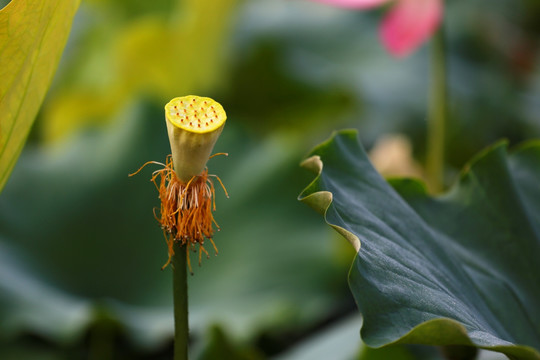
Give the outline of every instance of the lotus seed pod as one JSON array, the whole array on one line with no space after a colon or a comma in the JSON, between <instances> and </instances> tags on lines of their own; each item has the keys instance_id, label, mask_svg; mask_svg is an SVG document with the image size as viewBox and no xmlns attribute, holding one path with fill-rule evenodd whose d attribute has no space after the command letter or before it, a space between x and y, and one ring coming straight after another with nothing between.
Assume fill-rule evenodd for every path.
<instances>
[{"instance_id":1,"label":"lotus seed pod","mask_svg":"<svg viewBox=\"0 0 540 360\"><path fill-rule=\"evenodd\" d=\"M190 95L172 99L165 107L166 124L171 147L174 169L180 181L186 183L196 176L201 174L205 168L208 160L215 144L224 127L226 119L226 113L220 104L209 98Z\"/></svg>"}]
</instances>

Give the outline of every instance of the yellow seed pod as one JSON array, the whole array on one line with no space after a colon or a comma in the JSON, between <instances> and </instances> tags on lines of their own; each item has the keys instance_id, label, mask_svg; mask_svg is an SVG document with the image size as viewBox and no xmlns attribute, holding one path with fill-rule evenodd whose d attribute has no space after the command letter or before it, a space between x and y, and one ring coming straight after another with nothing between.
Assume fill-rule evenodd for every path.
<instances>
[{"instance_id":1,"label":"yellow seed pod","mask_svg":"<svg viewBox=\"0 0 540 360\"><path fill-rule=\"evenodd\" d=\"M165 107L165 114L167 127L172 153L174 169L178 177L182 182L186 183L196 176L201 174L205 168L214 146L225 124L226 114L222 106L214 100L207 97L188 95L188 96L173 98Z\"/></svg>"}]
</instances>

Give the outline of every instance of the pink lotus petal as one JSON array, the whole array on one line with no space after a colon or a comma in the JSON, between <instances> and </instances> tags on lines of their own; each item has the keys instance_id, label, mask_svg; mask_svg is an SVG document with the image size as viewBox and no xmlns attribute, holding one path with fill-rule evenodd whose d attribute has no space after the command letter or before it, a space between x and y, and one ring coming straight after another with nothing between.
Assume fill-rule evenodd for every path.
<instances>
[{"instance_id":1,"label":"pink lotus petal","mask_svg":"<svg viewBox=\"0 0 540 360\"><path fill-rule=\"evenodd\" d=\"M367 9L376 7L391 0L313 0L318 2L336 6L339 7L353 9Z\"/></svg>"},{"instance_id":2,"label":"pink lotus petal","mask_svg":"<svg viewBox=\"0 0 540 360\"><path fill-rule=\"evenodd\" d=\"M432 35L439 25L442 17L443 9L442 0L398 0L397 4L394 6L384 20L380 30L380 34L383 42L391 54L397 57L402 57L408 55Z\"/></svg>"}]
</instances>

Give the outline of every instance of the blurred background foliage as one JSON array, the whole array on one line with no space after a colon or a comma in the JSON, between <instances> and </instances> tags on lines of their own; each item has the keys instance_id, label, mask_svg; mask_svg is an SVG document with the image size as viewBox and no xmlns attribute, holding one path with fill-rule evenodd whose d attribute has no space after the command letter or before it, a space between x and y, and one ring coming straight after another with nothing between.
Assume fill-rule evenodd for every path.
<instances>
[{"instance_id":1,"label":"blurred background foliage","mask_svg":"<svg viewBox=\"0 0 540 360\"><path fill-rule=\"evenodd\" d=\"M392 59L381 47L376 34L381 12L351 12L301 0L83 0L55 79L37 119L25 149L0 198L0 359L169 359L172 353L171 273L159 269L166 260L166 246L151 210L159 203L147 169L132 179L126 176L148 160L163 161L169 152L162 108L172 97L189 94L209 95L222 103L228 114L227 126L215 150L228 152L230 156L211 159L209 169L220 176L229 190L230 200L219 194L216 218L222 228L215 238L220 254L202 263L190 280L190 313L193 359L440 359L439 351L430 348L404 347L379 350L364 350L358 335L361 324L347 286L347 272L355 252L295 197L312 177L297 166L306 153L336 128L358 128L363 144L370 149L389 134L400 134L399 160L409 159L419 177L424 159L428 76L426 47L404 60ZM451 110L447 148L447 184L473 154L502 137L514 144L540 135L539 2L532 0L447 0L446 4ZM498 355L483 352L480 357L492 359Z\"/></svg>"}]
</instances>

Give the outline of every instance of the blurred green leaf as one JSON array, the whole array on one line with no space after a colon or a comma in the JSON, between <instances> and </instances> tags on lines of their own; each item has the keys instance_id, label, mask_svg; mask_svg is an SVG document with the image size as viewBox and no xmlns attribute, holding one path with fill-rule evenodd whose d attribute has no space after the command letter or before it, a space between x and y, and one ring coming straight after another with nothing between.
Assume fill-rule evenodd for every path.
<instances>
[{"instance_id":1,"label":"blurred green leaf","mask_svg":"<svg viewBox=\"0 0 540 360\"><path fill-rule=\"evenodd\" d=\"M338 320L315 333L308 336L301 342L272 360L325 360L329 359L336 360L385 360L389 359L394 360L438 360L442 359L438 351L434 347L420 346L394 345L376 349L368 347L363 343L359 336L359 329L362 323L360 314L354 314Z\"/></svg>"},{"instance_id":2,"label":"blurred green leaf","mask_svg":"<svg viewBox=\"0 0 540 360\"><path fill-rule=\"evenodd\" d=\"M83 13L90 24L83 32L80 43L74 45L76 55L65 65L69 69L58 81L63 84L45 105L42 126L44 139L49 142L57 141L77 131L86 125L103 124L133 99L133 94L142 94L164 104L175 96L205 92L220 84L225 66L223 51L238 0L183 0L167 1L161 0L157 2L129 2L129 6L118 5L116 1L108 6L97 7L93 12ZM123 21L113 16L120 11L141 13L141 6L155 9Z\"/></svg>"},{"instance_id":3,"label":"blurred green leaf","mask_svg":"<svg viewBox=\"0 0 540 360\"><path fill-rule=\"evenodd\" d=\"M66 358L59 351L46 348L42 348L38 346L25 344L25 346L9 347L3 347L0 351L0 355L3 360L65 360Z\"/></svg>"},{"instance_id":4,"label":"blurred green leaf","mask_svg":"<svg viewBox=\"0 0 540 360\"><path fill-rule=\"evenodd\" d=\"M354 315L340 320L333 324L310 336L299 344L274 359L275 360L323 360L327 359L340 360L350 360L355 359L360 350L366 348L359 337L359 329L362 321L360 316ZM391 358L397 360L402 360L398 358Z\"/></svg>"},{"instance_id":5,"label":"blurred green leaf","mask_svg":"<svg viewBox=\"0 0 540 360\"><path fill-rule=\"evenodd\" d=\"M305 163L318 172L318 176L301 195L301 200L325 215L325 220L355 243L360 239L362 243L349 275L350 286L364 318L362 338L368 345L377 347L393 343L413 343L437 345L469 345L505 353L513 359L540 359L540 307L540 264L537 260L540 249L540 186L540 143L533 141L511 155L507 155L505 143L500 143L482 153L466 168L457 184L445 195L434 199L426 194L423 184L407 179L393 182L397 192L374 170L356 138L356 131L343 131L317 147Z\"/></svg>"},{"instance_id":6,"label":"blurred green leaf","mask_svg":"<svg viewBox=\"0 0 540 360\"><path fill-rule=\"evenodd\" d=\"M0 10L0 80L0 148L0 192L4 186L23 147L28 134L54 74L68 36L72 21L79 4L80 0L57 1L53 0L23 0L10 2L5 8Z\"/></svg>"},{"instance_id":7,"label":"blurred green leaf","mask_svg":"<svg viewBox=\"0 0 540 360\"><path fill-rule=\"evenodd\" d=\"M270 43L262 41L256 48L251 50L244 56L238 59L239 63L231 70L231 92L226 99L228 112L233 112L250 127L254 128L258 131L272 132L278 129L302 134L318 130L331 128L353 112L356 107L349 93L331 84L317 86L297 77L295 72L286 69L282 45L277 42Z\"/></svg>"},{"instance_id":8,"label":"blurred green leaf","mask_svg":"<svg viewBox=\"0 0 540 360\"><path fill-rule=\"evenodd\" d=\"M265 358L262 355L258 354L256 350L250 349L244 349L232 343L222 328L215 326L210 329L210 341L207 346L197 358L199 360L213 360L217 359L238 360L261 360Z\"/></svg>"},{"instance_id":9,"label":"blurred green leaf","mask_svg":"<svg viewBox=\"0 0 540 360\"><path fill-rule=\"evenodd\" d=\"M105 11L110 13L110 15L116 16L120 19L113 19L116 20L130 20L136 17L142 17L156 14L164 16L168 15L178 1L179 0L156 0L152 1L140 0L85 0L85 3L91 5L91 7L99 9L101 11Z\"/></svg>"},{"instance_id":10,"label":"blurred green leaf","mask_svg":"<svg viewBox=\"0 0 540 360\"><path fill-rule=\"evenodd\" d=\"M360 360L385 360L389 359L398 360L414 360L420 358L414 356L409 350L402 346L389 346L384 348L376 349L371 348L367 347L364 347L363 350L358 358Z\"/></svg>"},{"instance_id":11,"label":"blurred green leaf","mask_svg":"<svg viewBox=\"0 0 540 360\"><path fill-rule=\"evenodd\" d=\"M55 341L76 342L95 317L96 306L120 323L138 347L157 347L172 336L172 300L170 270L160 271L167 258L166 243L151 210L159 204L157 191L149 180L153 169L147 168L134 178L126 176L148 160L163 161L169 151L162 106L133 106L104 131L87 132L52 147L31 147L26 150L0 199L0 334L13 339L25 332L33 332ZM324 224L320 224L317 216L295 200L295 195L307 179L296 165L306 145L298 140L279 135L263 139L254 138L236 125L231 117L214 151L228 151L229 157L216 157L209 162L210 173L218 174L228 188L230 200L218 191L216 219L222 228L214 239L220 252L194 269L195 275L190 278L190 317L192 332L198 334L212 324L223 324L231 337L249 338L255 336L257 329L295 325L300 327L327 316L342 305L342 296L347 294L345 267L335 261L332 255L335 249Z\"/></svg>"},{"instance_id":12,"label":"blurred green leaf","mask_svg":"<svg viewBox=\"0 0 540 360\"><path fill-rule=\"evenodd\" d=\"M280 85L285 88L284 76L297 83L316 89L324 89L328 96L309 96L310 109L298 109L294 123L303 123L302 114L317 110L318 103L331 100L332 90L338 90L341 99L352 99L353 109L347 109L350 103L335 103L336 109L333 114L323 113L329 128L325 133L343 127L357 128L366 148L370 148L377 138L388 133L403 133L413 140L414 156L421 160L425 158L426 116L426 94L428 90L427 46L408 58L397 61L384 52L377 34L381 14L375 11L358 12L324 6L312 1L284 1L261 0L254 2L247 2L238 26L235 63L243 66L233 73L241 74L244 66L258 86L250 88L257 101L262 94L280 99L272 89ZM465 1L450 1L445 4L445 10L448 15L449 83L452 98L451 119L448 124L446 150L449 179L477 152L501 138L508 138L511 144L540 136L538 71L529 71L526 77L518 79L517 74L526 70L501 57L502 43L509 45L505 55L537 64L531 68L538 69L538 47L534 45L536 36L523 27L527 18L536 19L537 6L524 2L511 6L504 0L494 2L488 13L482 0ZM286 117L295 105L284 102L261 113L263 117L281 110ZM266 58L256 56L261 47L271 45L277 50ZM233 84L239 83L240 88L231 90L246 94L244 89L250 82L235 76ZM265 71L275 74L276 64L280 66L280 72L270 80ZM254 74L256 60L261 71ZM308 96L297 95L301 102ZM523 12L523 16L516 16L515 12ZM249 105L243 111L250 111Z\"/></svg>"}]
</instances>

